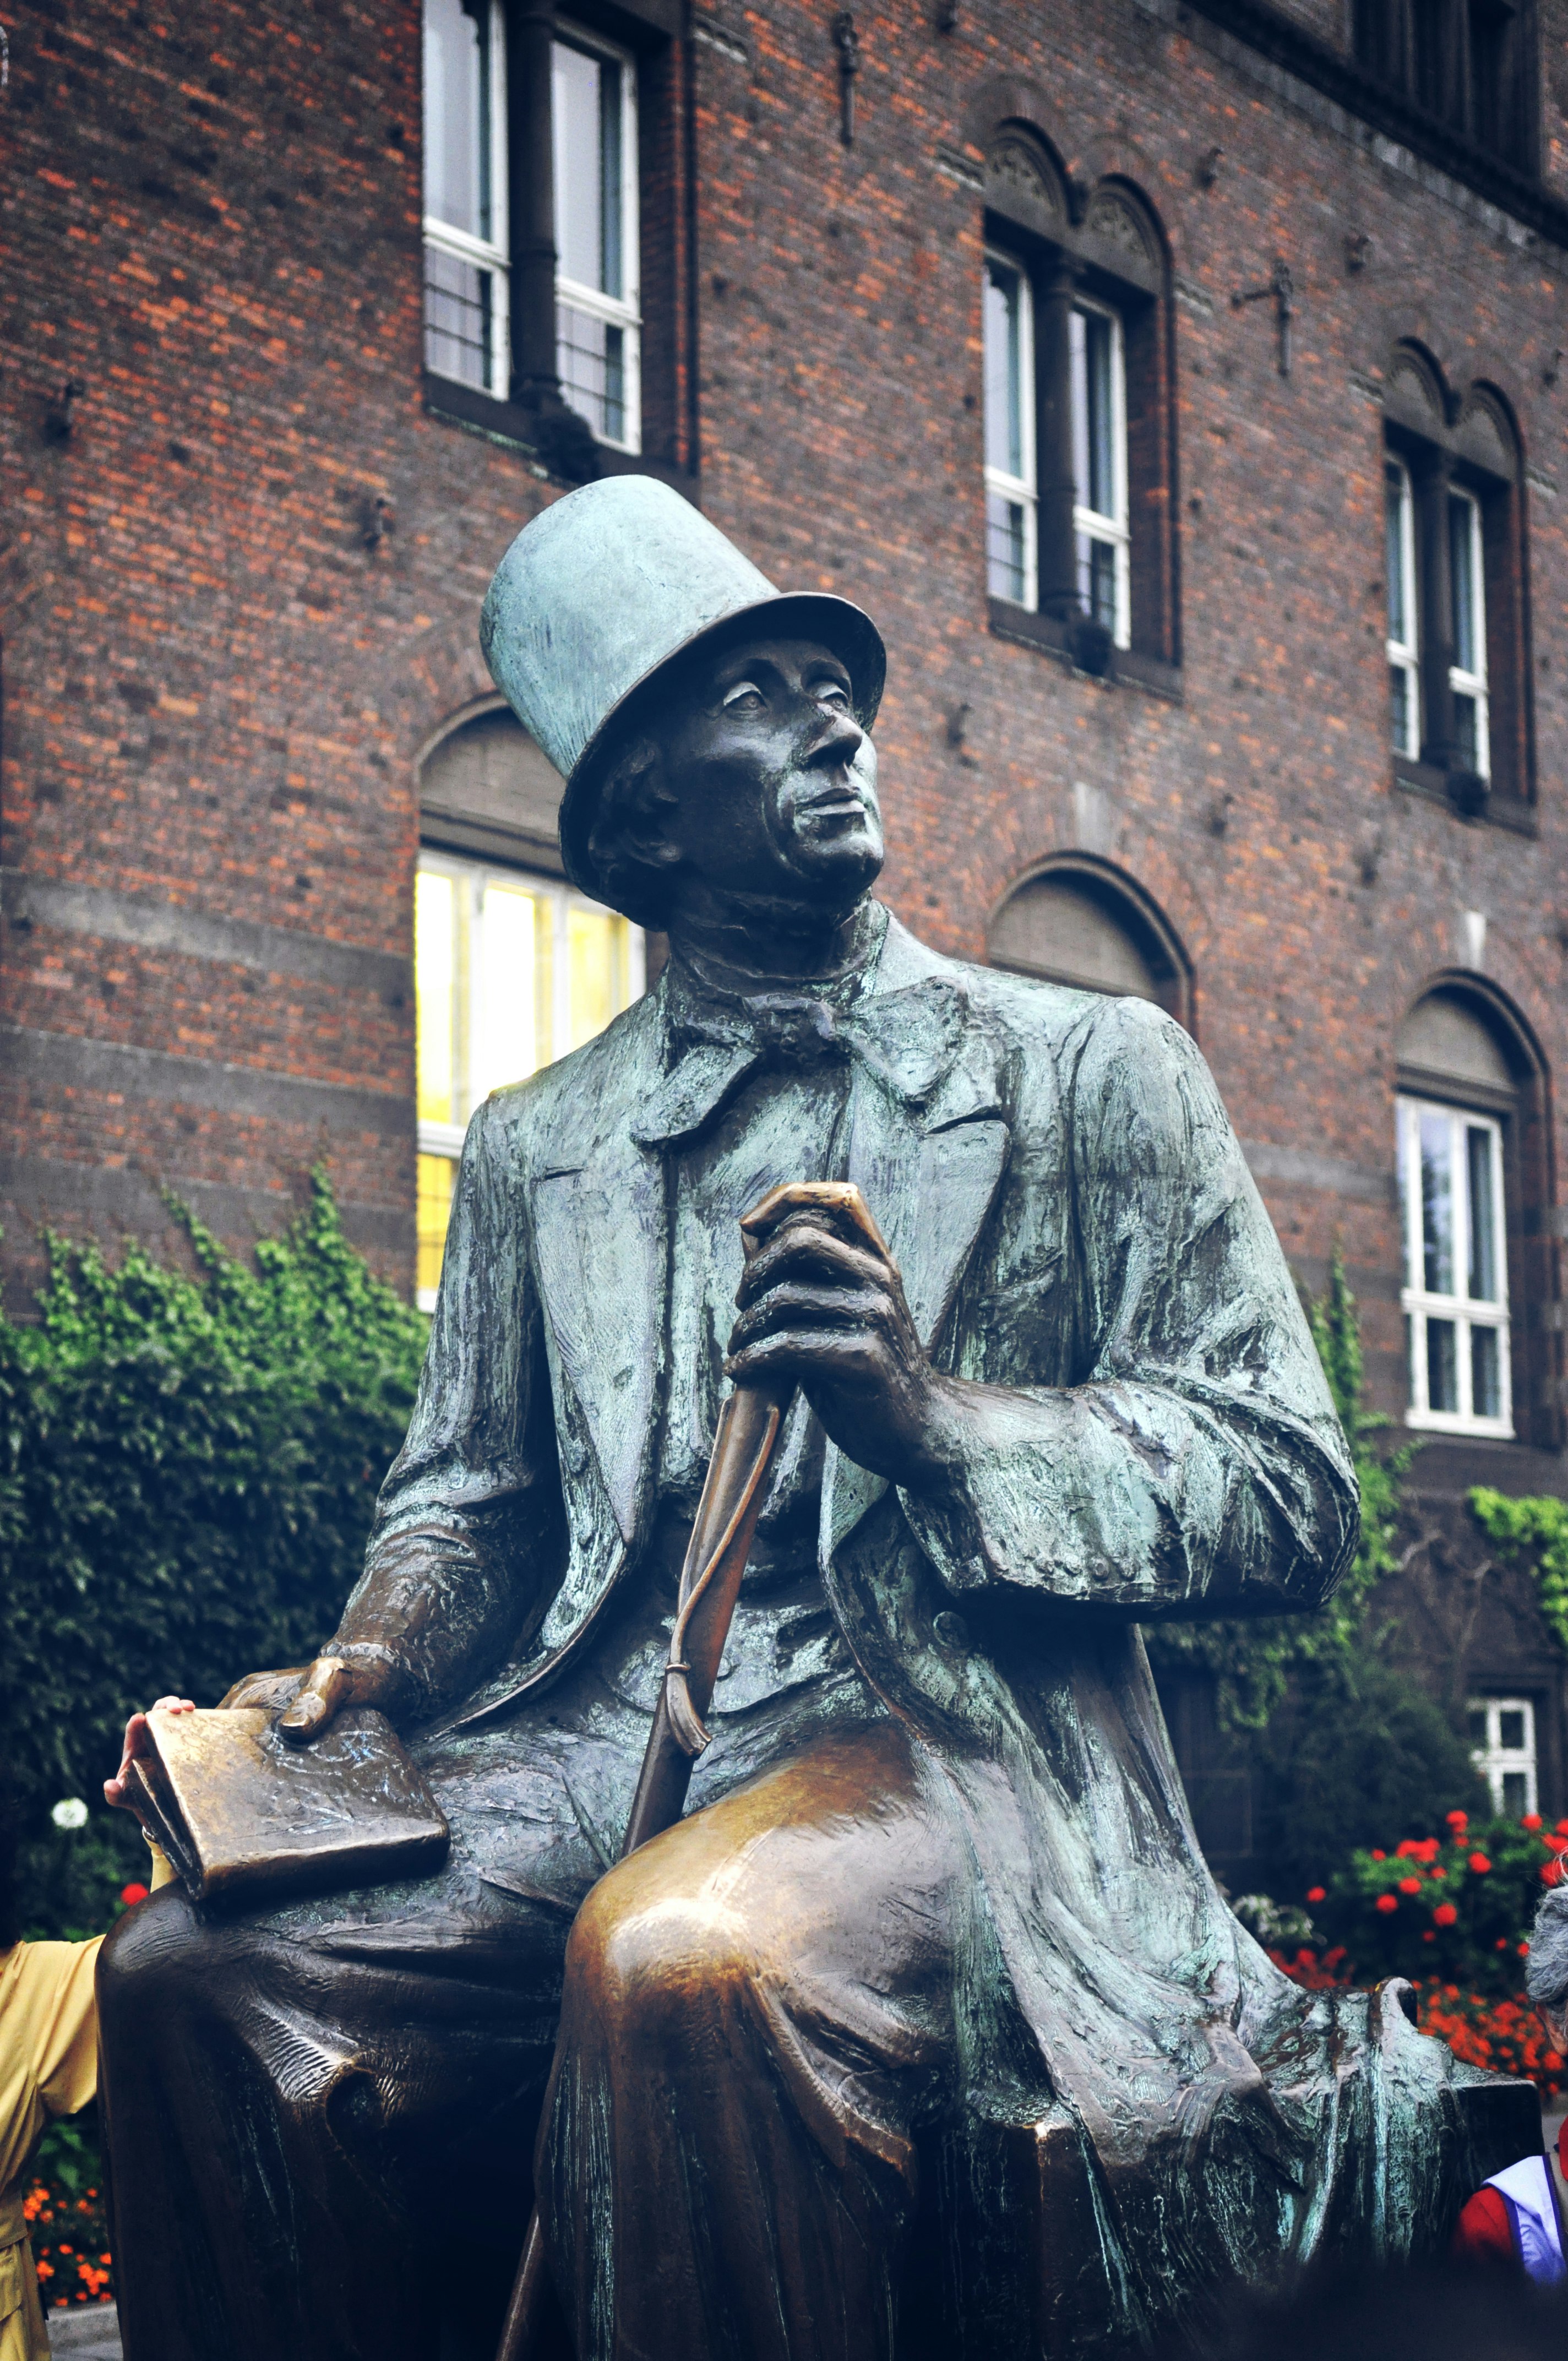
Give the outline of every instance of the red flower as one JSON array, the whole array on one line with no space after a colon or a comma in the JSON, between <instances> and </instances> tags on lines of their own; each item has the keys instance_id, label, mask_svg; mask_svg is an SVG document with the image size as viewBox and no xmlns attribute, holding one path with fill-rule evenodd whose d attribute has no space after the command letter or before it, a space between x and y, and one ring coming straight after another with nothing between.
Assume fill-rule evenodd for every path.
<instances>
[{"instance_id":1,"label":"red flower","mask_svg":"<svg viewBox=\"0 0 1568 2361\"><path fill-rule=\"evenodd\" d=\"M1326 1897L1326 1891L1321 1884L1307 1890L1305 1898L1310 1904L1321 1903Z\"/></svg>"},{"instance_id":2,"label":"red flower","mask_svg":"<svg viewBox=\"0 0 1568 2361\"><path fill-rule=\"evenodd\" d=\"M1506 1951L1508 1948L1508 1941L1506 1938L1500 1938L1496 1940L1495 1949L1500 1951Z\"/></svg>"},{"instance_id":3,"label":"red flower","mask_svg":"<svg viewBox=\"0 0 1568 2361\"><path fill-rule=\"evenodd\" d=\"M1398 1881L1398 1889L1401 1893L1410 1895L1418 1894L1420 1890L1420 1877L1409 1876Z\"/></svg>"},{"instance_id":4,"label":"red flower","mask_svg":"<svg viewBox=\"0 0 1568 2361\"><path fill-rule=\"evenodd\" d=\"M1458 1913L1455 1905L1451 1903L1445 1902L1439 1905L1433 1912L1434 1925L1445 1927L1453 1925L1457 1921Z\"/></svg>"},{"instance_id":5,"label":"red flower","mask_svg":"<svg viewBox=\"0 0 1568 2361\"><path fill-rule=\"evenodd\" d=\"M1560 1860L1554 1857L1542 1865L1540 1871L1541 1881L1549 1887L1554 1887L1561 1882L1563 1874L1563 1865Z\"/></svg>"},{"instance_id":6,"label":"red flower","mask_svg":"<svg viewBox=\"0 0 1568 2361\"><path fill-rule=\"evenodd\" d=\"M1541 1829L1542 1823L1540 1813L1529 1813L1522 1817L1519 1825L1524 1828L1532 1832Z\"/></svg>"},{"instance_id":7,"label":"red flower","mask_svg":"<svg viewBox=\"0 0 1568 2361\"><path fill-rule=\"evenodd\" d=\"M1379 1913L1388 1914L1397 1910L1398 1905L1397 1897L1391 1894L1386 1893L1377 1896L1375 1906ZM1547 1875L1544 1869L1541 1876ZM1558 1874L1562 1875L1559 1868ZM1414 1889L1419 1890L1419 1886Z\"/></svg>"},{"instance_id":8,"label":"red flower","mask_svg":"<svg viewBox=\"0 0 1568 2361\"><path fill-rule=\"evenodd\" d=\"M1483 1853L1476 1851L1470 1855L1468 1864L1471 1871L1477 1874L1486 1874L1490 1872L1492 1865L1488 1858Z\"/></svg>"},{"instance_id":9,"label":"red flower","mask_svg":"<svg viewBox=\"0 0 1568 2361\"><path fill-rule=\"evenodd\" d=\"M120 1899L126 1906L132 1906L148 1898L148 1889L145 1884L138 1882L128 1883L122 1890Z\"/></svg>"},{"instance_id":10,"label":"red flower","mask_svg":"<svg viewBox=\"0 0 1568 2361\"><path fill-rule=\"evenodd\" d=\"M1381 1861L1387 1859L1387 1855L1385 1851L1379 1849L1373 1849L1371 1858L1375 1861Z\"/></svg>"},{"instance_id":11,"label":"red flower","mask_svg":"<svg viewBox=\"0 0 1568 2361\"><path fill-rule=\"evenodd\" d=\"M1543 1837L1542 1841L1553 1854L1560 1855L1568 1850L1568 1836L1551 1832Z\"/></svg>"},{"instance_id":12,"label":"red flower","mask_svg":"<svg viewBox=\"0 0 1568 2361\"><path fill-rule=\"evenodd\" d=\"M1452 1811L1445 1816L1447 1825L1456 1829L1463 1829L1467 1826L1468 1815L1463 1810Z\"/></svg>"}]
</instances>

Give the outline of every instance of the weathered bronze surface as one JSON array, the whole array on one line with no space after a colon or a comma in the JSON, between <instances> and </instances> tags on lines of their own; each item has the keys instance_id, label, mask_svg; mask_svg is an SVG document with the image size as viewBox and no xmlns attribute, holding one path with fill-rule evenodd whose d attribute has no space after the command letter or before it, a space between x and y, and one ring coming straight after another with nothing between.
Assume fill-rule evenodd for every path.
<instances>
[{"instance_id":1,"label":"weathered bronze surface","mask_svg":"<svg viewBox=\"0 0 1568 2361\"><path fill-rule=\"evenodd\" d=\"M867 620L832 599L779 599L709 525L661 487L621 477L561 500L519 537L486 603L491 669L568 781L562 842L576 882L671 936L660 986L582 1050L484 1105L468 1130L423 1385L326 1670L255 1677L231 1701L282 1706L306 1741L346 1701L389 1714L453 1830L441 1872L260 1910L162 1893L115 1928L100 1975L122 2313L129 2361L422 2361L492 2344L535 2189L550 2278L582 2361L876 2361L876 2356L1132 2353L1178 2322L1195 2335L1234 2279L1328 2250L1372 2257L1439 2243L1519 2090L1469 2070L1409 2024L1400 1994L1307 1995L1282 1977L1230 1914L1198 1852L1138 1631L1149 1618L1314 1607L1352 1551L1357 1508L1347 1454L1280 1250L1197 1048L1161 1012L964 966L927 951L869 895L883 852L872 742L882 653ZM617 1862L655 1715L726 1378L788 1401L681 1821ZM746 1260L738 1223L780 1183L857 1185L885 1243L784 1224ZM465 2327L449 2293L459 2260L494 2286Z\"/></svg>"}]
</instances>

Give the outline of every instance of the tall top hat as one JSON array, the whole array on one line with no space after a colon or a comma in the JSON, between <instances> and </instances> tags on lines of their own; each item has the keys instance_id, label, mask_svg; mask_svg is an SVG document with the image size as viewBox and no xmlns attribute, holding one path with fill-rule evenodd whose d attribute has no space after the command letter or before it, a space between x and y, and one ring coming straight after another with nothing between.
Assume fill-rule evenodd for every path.
<instances>
[{"instance_id":1,"label":"tall top hat","mask_svg":"<svg viewBox=\"0 0 1568 2361\"><path fill-rule=\"evenodd\" d=\"M540 513L515 539L492 578L481 615L480 644L493 676L521 721L567 782L560 814L561 847L566 873L585 892L599 894L600 882L591 851L593 819L607 755L649 704L651 686L670 660L748 616L771 633L817 639L839 654L850 672L857 718L869 730L880 702L885 673L884 645L870 619L850 602L828 594L781 594L723 534L674 490L652 478L622 475L585 485Z\"/></svg>"}]
</instances>

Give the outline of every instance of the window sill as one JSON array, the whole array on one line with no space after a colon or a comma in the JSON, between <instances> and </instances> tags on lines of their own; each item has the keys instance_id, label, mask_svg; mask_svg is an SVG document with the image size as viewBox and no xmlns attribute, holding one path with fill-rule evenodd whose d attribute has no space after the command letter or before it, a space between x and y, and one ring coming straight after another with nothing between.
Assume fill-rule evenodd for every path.
<instances>
[{"instance_id":1,"label":"window sill","mask_svg":"<svg viewBox=\"0 0 1568 2361\"><path fill-rule=\"evenodd\" d=\"M1469 813L1459 807L1451 789L1451 774L1437 766L1396 754L1393 759L1393 779L1397 788L1441 805L1455 818L1470 824L1496 826L1533 839L1539 831L1534 807L1517 796L1497 793L1490 794L1481 810Z\"/></svg>"},{"instance_id":2,"label":"window sill","mask_svg":"<svg viewBox=\"0 0 1568 2361\"><path fill-rule=\"evenodd\" d=\"M988 598L989 629L993 635L1034 647L1054 656L1069 670L1082 678L1097 680L1109 686L1135 686L1175 703L1185 700L1182 668L1134 649L1112 649L1104 673L1088 670L1079 664L1070 642L1068 623L1058 616L1039 613L1002 599Z\"/></svg>"},{"instance_id":3,"label":"window sill","mask_svg":"<svg viewBox=\"0 0 1568 2361\"><path fill-rule=\"evenodd\" d=\"M422 400L426 413L481 435L530 459L536 472L554 480L563 480L542 461L536 446L536 423L532 413L522 406L425 370L422 374ZM696 475L642 454L632 454L594 438L601 476L648 475L666 483L697 504Z\"/></svg>"}]
</instances>

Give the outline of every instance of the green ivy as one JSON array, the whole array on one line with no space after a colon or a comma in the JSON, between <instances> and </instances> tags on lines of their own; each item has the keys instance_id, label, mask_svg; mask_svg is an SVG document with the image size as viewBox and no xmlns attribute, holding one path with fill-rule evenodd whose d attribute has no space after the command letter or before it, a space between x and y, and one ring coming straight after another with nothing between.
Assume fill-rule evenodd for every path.
<instances>
[{"instance_id":1,"label":"green ivy","mask_svg":"<svg viewBox=\"0 0 1568 2361\"><path fill-rule=\"evenodd\" d=\"M1541 1616L1560 1646L1568 1652L1568 1501L1550 1495L1511 1499L1489 1488L1477 1487L1468 1493L1468 1504L1491 1542L1508 1563L1533 1557Z\"/></svg>"},{"instance_id":2,"label":"green ivy","mask_svg":"<svg viewBox=\"0 0 1568 2361\"><path fill-rule=\"evenodd\" d=\"M119 1884L146 1872L137 1828L100 1802L126 1713L170 1691L212 1705L241 1673L304 1661L331 1632L358 1571L377 1491L408 1423L424 1346L425 1320L377 1279L345 1239L328 1180L317 1174L308 1207L284 1236L260 1242L247 1266L177 1205L193 1253L195 1276L159 1264L143 1246L128 1245L113 1268L96 1248L48 1238L48 1273L31 1324L0 1320L0 1719L27 1840L25 1916L49 1931L104 1922ZM91 1817L80 1832L57 1829L49 1807L66 1796L85 1799Z\"/></svg>"},{"instance_id":3,"label":"green ivy","mask_svg":"<svg viewBox=\"0 0 1568 2361\"><path fill-rule=\"evenodd\" d=\"M1330 1677L1352 1675L1367 1648L1367 1613L1376 1587L1395 1566L1401 1485L1415 1446L1387 1452L1379 1440L1392 1422L1364 1406L1364 1364L1355 1301L1336 1247L1323 1296L1305 1305L1311 1331L1349 1445L1361 1492L1361 1536L1352 1565L1328 1605L1316 1614L1146 1626L1146 1638L1155 1668L1202 1667L1215 1675L1221 1727L1229 1733L1263 1729L1283 1697L1293 1674L1310 1667Z\"/></svg>"}]
</instances>

